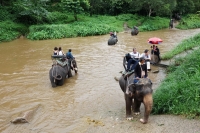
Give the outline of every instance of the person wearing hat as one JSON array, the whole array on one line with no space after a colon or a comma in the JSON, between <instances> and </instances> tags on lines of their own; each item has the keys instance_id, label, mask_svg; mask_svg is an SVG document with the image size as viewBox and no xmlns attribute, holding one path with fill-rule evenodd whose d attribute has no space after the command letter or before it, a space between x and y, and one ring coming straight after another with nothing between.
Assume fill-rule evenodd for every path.
<instances>
[{"instance_id":1,"label":"person wearing hat","mask_svg":"<svg viewBox=\"0 0 200 133\"><path fill-rule=\"evenodd\" d=\"M142 57L139 59L139 63L136 65L134 73L135 73L135 78L133 82L136 83L138 82L139 78L148 78L147 67L147 65L145 63L145 59L146 58Z\"/></svg>"}]
</instances>

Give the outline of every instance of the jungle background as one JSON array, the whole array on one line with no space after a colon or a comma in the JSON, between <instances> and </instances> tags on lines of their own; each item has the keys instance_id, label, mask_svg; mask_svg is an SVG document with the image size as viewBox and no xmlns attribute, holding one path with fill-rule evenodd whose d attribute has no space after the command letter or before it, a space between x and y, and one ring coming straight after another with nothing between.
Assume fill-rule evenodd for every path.
<instances>
[{"instance_id":1,"label":"jungle background","mask_svg":"<svg viewBox=\"0 0 200 133\"><path fill-rule=\"evenodd\" d=\"M200 27L199 19L200 7L200 0L150 0L148 1L132 0L66 0L0 0L0 32L1 36L0 38L0 42L6 41L10 41L19 37L22 35L27 37L29 39L34 40L55 39L72 37L83 36L87 36L108 34L111 31L116 31L118 32L123 31L123 25L125 21L130 29L134 26L138 26L141 31L149 31L167 28L170 19L173 18L181 21L177 27L178 28L183 29L196 28Z\"/></svg>"}]
</instances>

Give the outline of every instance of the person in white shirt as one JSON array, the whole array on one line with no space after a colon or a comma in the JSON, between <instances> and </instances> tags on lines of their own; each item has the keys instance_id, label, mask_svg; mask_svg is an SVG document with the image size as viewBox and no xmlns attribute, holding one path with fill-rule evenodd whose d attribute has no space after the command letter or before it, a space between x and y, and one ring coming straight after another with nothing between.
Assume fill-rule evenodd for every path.
<instances>
[{"instance_id":1,"label":"person in white shirt","mask_svg":"<svg viewBox=\"0 0 200 133\"><path fill-rule=\"evenodd\" d=\"M128 60L127 69L126 71L131 71L135 69L135 67L138 64L138 60L140 56L139 52L136 51L136 48L133 48L133 52L130 53L131 56L131 59ZM132 65L132 66L131 65ZM131 68L130 67L131 67Z\"/></svg>"},{"instance_id":2,"label":"person in white shirt","mask_svg":"<svg viewBox=\"0 0 200 133\"><path fill-rule=\"evenodd\" d=\"M146 61L150 61L151 59L151 55L150 57L149 50L147 48L144 52L144 54L143 52L140 56L140 59L142 56L145 60Z\"/></svg>"},{"instance_id":3,"label":"person in white shirt","mask_svg":"<svg viewBox=\"0 0 200 133\"><path fill-rule=\"evenodd\" d=\"M139 51L138 53L136 50L136 48L133 48L133 52L130 53L132 59L133 58L139 59L140 57Z\"/></svg>"},{"instance_id":4,"label":"person in white shirt","mask_svg":"<svg viewBox=\"0 0 200 133\"><path fill-rule=\"evenodd\" d=\"M64 55L64 54L61 47L59 47L58 51L59 49L58 55Z\"/></svg>"}]
</instances>

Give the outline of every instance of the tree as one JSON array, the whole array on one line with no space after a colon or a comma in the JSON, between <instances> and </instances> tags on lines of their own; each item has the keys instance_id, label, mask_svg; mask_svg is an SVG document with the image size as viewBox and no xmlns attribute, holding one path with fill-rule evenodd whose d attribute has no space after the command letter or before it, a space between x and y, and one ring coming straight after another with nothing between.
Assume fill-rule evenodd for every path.
<instances>
[{"instance_id":1,"label":"tree","mask_svg":"<svg viewBox=\"0 0 200 133\"><path fill-rule=\"evenodd\" d=\"M82 12L87 10L88 8L89 10L89 2L86 0L62 0L61 3L64 9L66 9L68 11L73 13L74 15L75 20L78 21L77 15Z\"/></svg>"},{"instance_id":2,"label":"tree","mask_svg":"<svg viewBox=\"0 0 200 133\"><path fill-rule=\"evenodd\" d=\"M44 18L46 18L49 12L45 9L46 3L50 0L20 0L14 4L20 11L19 15L23 17L24 20L31 21L31 22L28 23L30 24L34 23L36 22L37 24L42 23Z\"/></svg>"},{"instance_id":3,"label":"tree","mask_svg":"<svg viewBox=\"0 0 200 133\"><path fill-rule=\"evenodd\" d=\"M133 0L135 1L131 3L131 8L132 6L133 11L137 12L141 11L145 11L146 13L149 17L153 14L160 14L158 15L165 14L170 14L171 10L173 10L174 9L176 5L176 1L170 0L151 0L145 1L147 0L142 1L138 0Z\"/></svg>"}]
</instances>

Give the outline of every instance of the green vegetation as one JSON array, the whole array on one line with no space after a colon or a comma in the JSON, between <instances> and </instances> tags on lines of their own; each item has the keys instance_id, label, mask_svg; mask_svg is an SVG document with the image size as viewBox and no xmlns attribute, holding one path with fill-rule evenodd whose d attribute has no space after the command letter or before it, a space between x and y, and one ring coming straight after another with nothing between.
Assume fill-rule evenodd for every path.
<instances>
[{"instance_id":1,"label":"green vegetation","mask_svg":"<svg viewBox=\"0 0 200 133\"><path fill-rule=\"evenodd\" d=\"M194 47L199 46L200 42L200 36L199 34L189 39L184 40L174 49L164 54L161 58L164 60L170 59L174 56L182 52L193 48Z\"/></svg>"},{"instance_id":2,"label":"green vegetation","mask_svg":"<svg viewBox=\"0 0 200 133\"><path fill-rule=\"evenodd\" d=\"M11 21L2 21L4 22L0 22L0 36L1 34L0 38L0 42L10 41L15 39L22 35L25 35L26 31L27 33L27 28L25 26L21 24L17 24Z\"/></svg>"},{"instance_id":3,"label":"green vegetation","mask_svg":"<svg viewBox=\"0 0 200 133\"><path fill-rule=\"evenodd\" d=\"M168 68L168 75L153 95L154 103L154 105L152 113L155 114L163 114L168 113L166 114L184 115L191 118L198 117L200 116L200 81L200 63L199 65L200 59L200 48L196 49L193 53L186 56L186 57L175 60L175 63ZM184 43L186 42L192 47L195 41L195 44L200 44L200 34L199 34L194 37L188 40L185 40ZM180 44L179 46L174 49L180 49Z\"/></svg>"},{"instance_id":4,"label":"green vegetation","mask_svg":"<svg viewBox=\"0 0 200 133\"><path fill-rule=\"evenodd\" d=\"M107 34L111 31L116 31L118 32L123 31L123 24L126 22L129 28L135 26L139 27L140 32L145 31L159 30L160 29L167 28L169 24L169 19L172 18L179 19L181 13L186 15L180 22L180 26L177 28L185 29L192 28L196 28L200 27L199 18L200 2L196 0L151 0L147 1L135 0L136 1L128 0L81 0L0 0L0 27L2 27L1 33L3 34L0 41L9 41L14 39L21 35L26 35L30 39L34 40L51 39L82 36L86 36ZM12 26L4 28L6 23L9 21L12 25ZM17 29L12 27L22 27ZM197 15L190 15L195 13ZM24 31L20 31L21 28ZM7 28L8 30L4 30Z\"/></svg>"},{"instance_id":5,"label":"green vegetation","mask_svg":"<svg viewBox=\"0 0 200 133\"><path fill-rule=\"evenodd\" d=\"M136 15L126 14L121 14L123 15L113 16L102 16L96 15L92 17L81 15L79 15L79 21L67 24L62 24L54 25L56 24L51 25L45 24L47 25L34 25L29 28L29 33L27 37L28 38L33 40L54 39L65 38L81 36L87 36L100 35L107 34L111 31L115 31L118 32L123 31L123 23L126 21L131 24L140 23L139 30L141 27L141 31L147 31L160 29L167 28L168 26L168 19L164 18L156 17L150 17L152 18L146 17L140 17ZM128 27L132 27L135 25L132 25ZM60 16L62 15L57 15Z\"/></svg>"},{"instance_id":6,"label":"green vegetation","mask_svg":"<svg viewBox=\"0 0 200 133\"><path fill-rule=\"evenodd\" d=\"M189 14L185 16L181 19L181 20L179 24L179 25L176 26L176 28L183 29L183 30L188 29L200 28L200 16L197 14Z\"/></svg>"}]
</instances>

